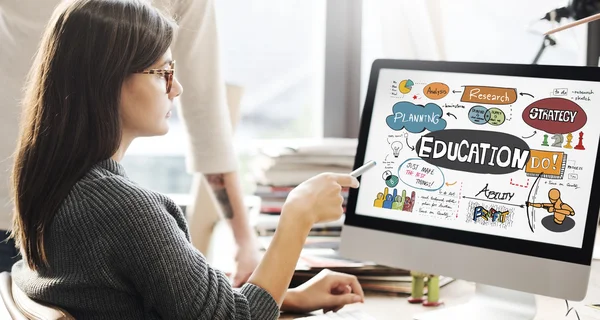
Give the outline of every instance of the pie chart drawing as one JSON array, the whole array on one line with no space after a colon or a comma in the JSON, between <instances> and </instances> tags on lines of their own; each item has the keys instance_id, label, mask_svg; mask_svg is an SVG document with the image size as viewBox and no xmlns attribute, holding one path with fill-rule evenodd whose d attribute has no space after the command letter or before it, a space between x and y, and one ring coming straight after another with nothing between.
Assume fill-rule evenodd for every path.
<instances>
[{"instance_id":1,"label":"pie chart drawing","mask_svg":"<svg viewBox=\"0 0 600 320\"><path fill-rule=\"evenodd\" d=\"M414 84L414 83L412 80L408 79L407 80L403 80L399 83L398 88L401 93L406 94L410 92Z\"/></svg>"}]
</instances>

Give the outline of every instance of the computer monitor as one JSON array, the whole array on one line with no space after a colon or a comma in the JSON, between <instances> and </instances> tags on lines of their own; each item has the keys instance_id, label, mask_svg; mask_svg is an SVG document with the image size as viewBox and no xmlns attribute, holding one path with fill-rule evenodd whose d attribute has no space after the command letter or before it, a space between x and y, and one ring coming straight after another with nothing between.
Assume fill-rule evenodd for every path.
<instances>
[{"instance_id":1,"label":"computer monitor","mask_svg":"<svg viewBox=\"0 0 600 320\"><path fill-rule=\"evenodd\" d=\"M355 169L373 159L378 165L360 177L361 187L350 190L340 247L340 256L476 282L476 294L471 303L454 308L444 307L415 319L532 319L536 312L534 294L581 301L586 295L600 202L598 159L600 127L593 119L600 119L600 69L579 67L424 61L378 60L373 63L361 122Z\"/></svg>"}]
</instances>

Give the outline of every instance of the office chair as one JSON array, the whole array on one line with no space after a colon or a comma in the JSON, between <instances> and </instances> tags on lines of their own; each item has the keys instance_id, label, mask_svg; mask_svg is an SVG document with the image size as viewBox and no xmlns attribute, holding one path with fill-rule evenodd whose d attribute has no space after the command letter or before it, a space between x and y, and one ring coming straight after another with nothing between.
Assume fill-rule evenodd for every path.
<instances>
[{"instance_id":1,"label":"office chair","mask_svg":"<svg viewBox=\"0 0 600 320\"><path fill-rule=\"evenodd\" d=\"M3 303L0 307L0 315L4 320L7 315L14 320L73 320L76 319L66 311L60 308L37 302L28 297L28 296L15 285L13 285L10 272L2 272L0 275L0 293Z\"/></svg>"}]
</instances>

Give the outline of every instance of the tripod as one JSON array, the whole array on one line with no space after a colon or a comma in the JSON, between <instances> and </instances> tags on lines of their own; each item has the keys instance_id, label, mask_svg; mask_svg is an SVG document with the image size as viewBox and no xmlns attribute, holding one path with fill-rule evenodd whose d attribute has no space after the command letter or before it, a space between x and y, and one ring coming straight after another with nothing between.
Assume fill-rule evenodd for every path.
<instances>
[{"instance_id":1,"label":"tripod","mask_svg":"<svg viewBox=\"0 0 600 320\"><path fill-rule=\"evenodd\" d=\"M541 56L546 48L550 46L555 46L556 44L556 40L555 40L551 37L547 35L545 35L541 46L536 55L532 63L533 64L537 64Z\"/></svg>"}]
</instances>

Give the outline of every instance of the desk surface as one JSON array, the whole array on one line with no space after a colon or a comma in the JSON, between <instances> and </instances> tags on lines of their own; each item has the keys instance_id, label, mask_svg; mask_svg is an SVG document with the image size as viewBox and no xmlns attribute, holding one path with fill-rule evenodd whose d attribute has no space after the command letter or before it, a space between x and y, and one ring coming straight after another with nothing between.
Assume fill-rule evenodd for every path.
<instances>
[{"instance_id":1,"label":"desk surface","mask_svg":"<svg viewBox=\"0 0 600 320\"><path fill-rule=\"evenodd\" d=\"M365 300L365 304L352 305L346 306L343 310L348 310L359 309L368 313L377 319L412 320L412 316L433 309L424 307L418 304L417 305L409 304L404 296L395 297L375 295L368 295ZM600 303L600 260L594 260L592 267L592 271L587 296L582 302L573 302L569 301L569 306L576 308L581 320L600 320L600 310L594 309L586 306L587 304L596 303ZM567 308L564 300L540 296L536 296L536 300L538 305L538 313L535 320L578 319L572 310L567 318L566 316ZM466 282L461 280L457 280L441 288L440 293L441 300L445 303L442 307L455 305L467 302L471 298L474 293L475 287L474 283ZM302 316L283 314L279 319L293 319Z\"/></svg>"},{"instance_id":2,"label":"desk surface","mask_svg":"<svg viewBox=\"0 0 600 320\"><path fill-rule=\"evenodd\" d=\"M382 320L390 319L399 320L412 320L412 316L433 309L407 303L405 296L388 296L371 294L366 297L364 304L348 305L343 310L360 309L370 314L377 319ZM600 310L585 306L592 303L600 303L600 260L593 260L590 281L586 298L580 302L569 301L569 306L574 307L577 311L581 320L600 320ZM219 224L216 228L214 237L219 240L212 242L213 248L212 252L220 252L213 257L213 266L220 267L231 265L234 244L230 229L223 224ZM446 307L467 302L474 294L475 287L473 283L460 280L456 280L440 289L440 297ZM566 318L567 308L564 300L540 296L536 296L538 308L538 313L535 320L541 320L570 319L577 320L577 316L572 312ZM298 315L282 314L281 319L292 319L302 317L307 315ZM600 227L596 236L596 243L600 242ZM219 249L215 251L217 244Z\"/></svg>"}]
</instances>

